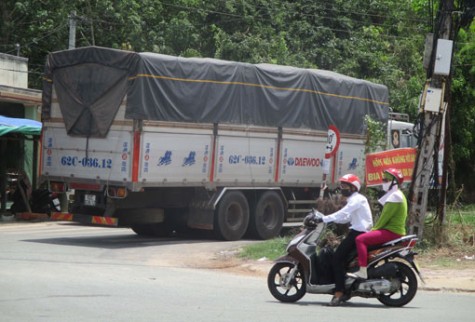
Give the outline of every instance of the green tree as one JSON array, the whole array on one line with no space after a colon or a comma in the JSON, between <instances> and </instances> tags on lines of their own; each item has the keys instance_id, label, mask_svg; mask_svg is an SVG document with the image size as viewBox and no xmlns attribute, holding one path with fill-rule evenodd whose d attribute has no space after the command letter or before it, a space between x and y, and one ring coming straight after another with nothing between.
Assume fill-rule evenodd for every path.
<instances>
[{"instance_id":1,"label":"green tree","mask_svg":"<svg viewBox=\"0 0 475 322\"><path fill-rule=\"evenodd\" d=\"M456 43L456 52L454 58L454 75L452 81L452 88L451 129L453 157L456 164L455 171L456 180L459 185L463 183L468 191L475 191L475 174L474 170L475 158L475 56L475 24L473 21L468 28L460 30Z\"/></svg>"}]
</instances>

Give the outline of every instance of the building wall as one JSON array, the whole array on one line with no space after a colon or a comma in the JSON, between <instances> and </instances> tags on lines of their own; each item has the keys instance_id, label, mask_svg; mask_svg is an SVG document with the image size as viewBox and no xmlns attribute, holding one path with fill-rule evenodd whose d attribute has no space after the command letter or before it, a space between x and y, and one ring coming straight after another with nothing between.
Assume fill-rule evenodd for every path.
<instances>
[{"instance_id":1,"label":"building wall","mask_svg":"<svg viewBox=\"0 0 475 322\"><path fill-rule=\"evenodd\" d=\"M10 86L15 87L24 88L28 88L28 59L23 57L19 57L6 54L0 53L0 85Z\"/></svg>"},{"instance_id":2,"label":"building wall","mask_svg":"<svg viewBox=\"0 0 475 322\"><path fill-rule=\"evenodd\" d=\"M0 115L16 118L26 118L36 120L40 120L41 93L38 90L28 89L28 59L26 58L0 53ZM6 172L13 170L24 170L32 183L36 181L38 169L34 167L34 163L38 158L38 154L34 154L34 142L30 138L25 140L15 139L0 136L0 190L4 189L6 184ZM1 206L0 211L4 211L6 207L4 196L5 192L0 191Z\"/></svg>"}]
</instances>

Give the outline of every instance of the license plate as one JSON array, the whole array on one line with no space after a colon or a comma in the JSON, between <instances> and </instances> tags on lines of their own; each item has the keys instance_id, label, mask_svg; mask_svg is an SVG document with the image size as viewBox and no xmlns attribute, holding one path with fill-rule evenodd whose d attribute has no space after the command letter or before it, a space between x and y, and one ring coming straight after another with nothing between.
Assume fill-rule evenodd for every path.
<instances>
[{"instance_id":1,"label":"license plate","mask_svg":"<svg viewBox=\"0 0 475 322\"><path fill-rule=\"evenodd\" d=\"M96 195L89 194L85 194L84 197L84 204L88 206L95 206L96 204Z\"/></svg>"}]
</instances>

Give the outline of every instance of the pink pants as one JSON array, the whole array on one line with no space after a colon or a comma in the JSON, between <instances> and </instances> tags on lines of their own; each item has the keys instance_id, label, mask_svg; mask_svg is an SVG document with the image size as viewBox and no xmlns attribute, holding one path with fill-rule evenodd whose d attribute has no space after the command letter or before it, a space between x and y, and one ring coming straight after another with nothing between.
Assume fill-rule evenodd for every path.
<instances>
[{"instance_id":1,"label":"pink pants","mask_svg":"<svg viewBox=\"0 0 475 322\"><path fill-rule=\"evenodd\" d=\"M380 244L402 237L402 235L397 234L385 229L376 230L361 234L357 236L355 240L358 257L358 262L360 267L367 267L367 262L368 254L367 247Z\"/></svg>"}]
</instances>

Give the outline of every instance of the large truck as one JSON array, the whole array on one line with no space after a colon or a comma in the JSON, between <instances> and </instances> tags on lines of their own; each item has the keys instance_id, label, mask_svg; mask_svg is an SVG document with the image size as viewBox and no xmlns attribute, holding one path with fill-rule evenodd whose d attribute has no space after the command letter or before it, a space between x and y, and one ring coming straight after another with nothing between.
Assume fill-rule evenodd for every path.
<instances>
[{"instance_id":1,"label":"large truck","mask_svg":"<svg viewBox=\"0 0 475 322\"><path fill-rule=\"evenodd\" d=\"M299 219L320 195L323 179L331 186L340 176L350 171L364 177L365 115L387 125L389 116L388 90L385 86L327 71L266 64L251 64L204 58L183 58L151 53L138 53L98 47L86 47L50 53L46 59L42 112L43 122L41 164L41 181L57 192L74 192L68 209L51 215L52 220L69 220L83 223L129 227L139 235L161 236L180 226L212 230L223 240L236 240L245 237L267 239L278 235L284 222ZM339 146L325 173L323 168L330 127L338 129L340 139Z\"/></svg>"}]
</instances>

